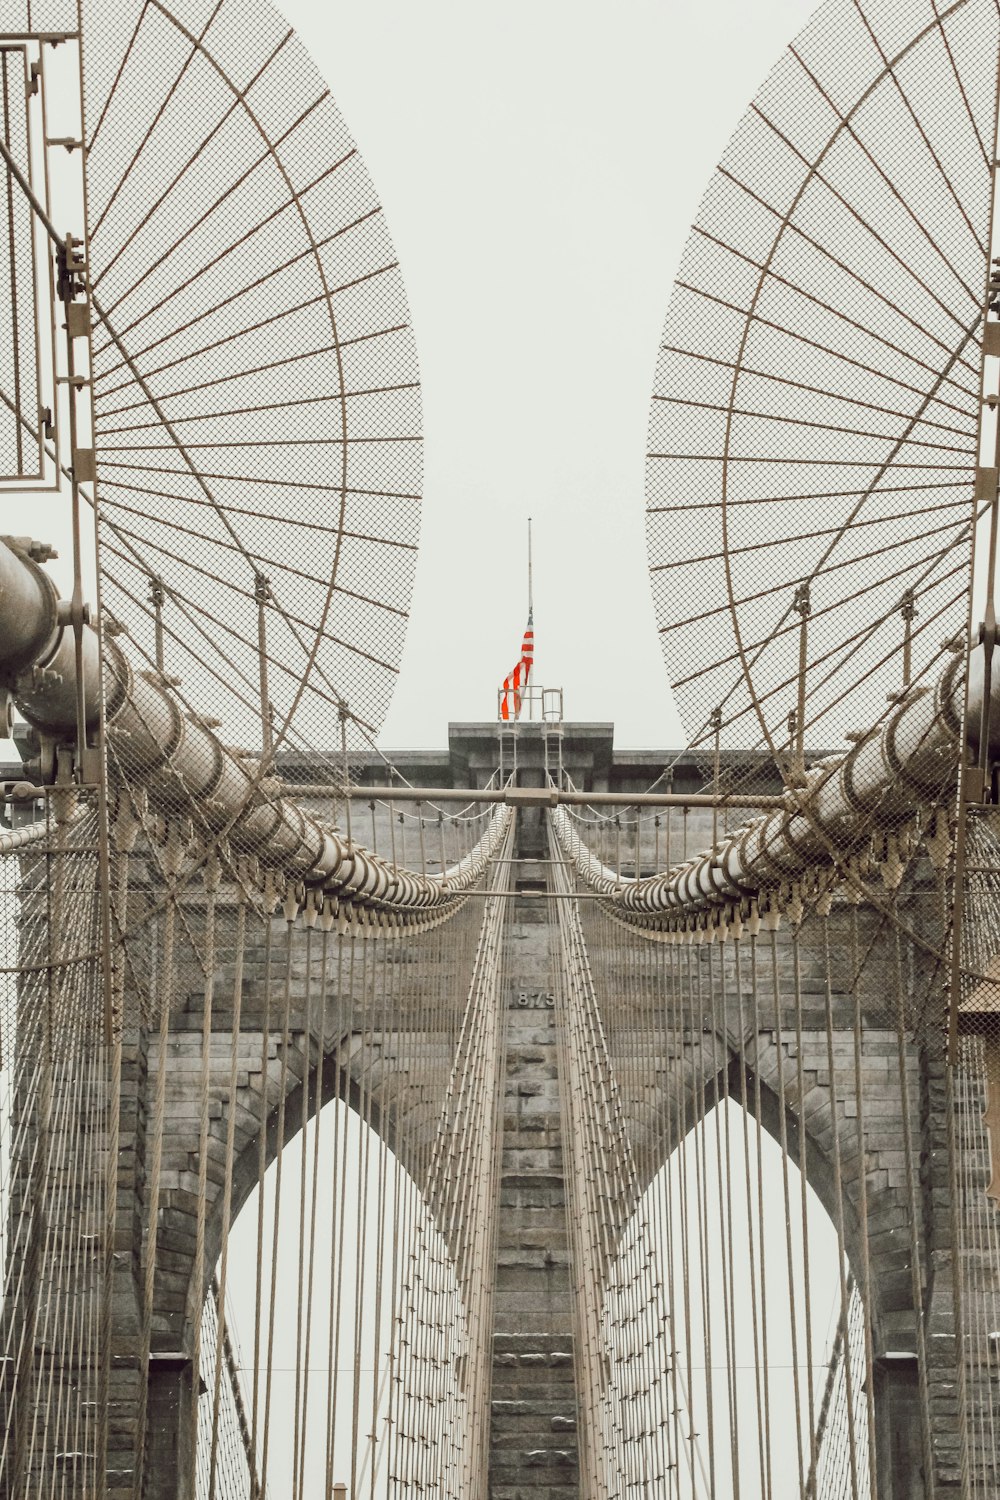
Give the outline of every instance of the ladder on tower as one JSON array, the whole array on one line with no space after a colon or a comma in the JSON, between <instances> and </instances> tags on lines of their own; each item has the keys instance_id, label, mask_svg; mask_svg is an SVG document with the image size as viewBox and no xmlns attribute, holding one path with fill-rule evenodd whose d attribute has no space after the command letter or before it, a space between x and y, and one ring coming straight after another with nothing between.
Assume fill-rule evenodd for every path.
<instances>
[{"instance_id":1,"label":"ladder on tower","mask_svg":"<svg viewBox=\"0 0 1000 1500\"><path fill-rule=\"evenodd\" d=\"M499 784L502 788L509 781L516 785L518 759L517 755L519 724L518 720L506 720L500 719L498 723L499 751Z\"/></svg>"},{"instance_id":2,"label":"ladder on tower","mask_svg":"<svg viewBox=\"0 0 1000 1500\"><path fill-rule=\"evenodd\" d=\"M557 786L561 788L563 784L563 689L542 689L542 714L543 754L546 777Z\"/></svg>"}]
</instances>

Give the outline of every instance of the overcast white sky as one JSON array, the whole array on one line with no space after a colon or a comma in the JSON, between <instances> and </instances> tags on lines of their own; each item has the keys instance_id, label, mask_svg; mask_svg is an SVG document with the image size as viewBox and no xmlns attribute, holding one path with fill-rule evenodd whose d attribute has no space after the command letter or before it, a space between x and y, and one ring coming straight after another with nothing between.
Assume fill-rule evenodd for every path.
<instances>
[{"instance_id":1,"label":"overcast white sky","mask_svg":"<svg viewBox=\"0 0 1000 1500\"><path fill-rule=\"evenodd\" d=\"M526 612L526 517L534 517L537 682L565 688L567 718L615 720L619 746L675 746L683 741L662 666L647 581L643 527L643 457L657 341L689 224L721 150L769 68L815 7L812 0L516 0L489 5L461 0L278 0L325 75L374 177L404 270L421 361L426 445L425 514L416 588L400 683L381 741L394 748L444 745L448 720L494 718L497 686L517 658Z\"/></svg>"}]
</instances>

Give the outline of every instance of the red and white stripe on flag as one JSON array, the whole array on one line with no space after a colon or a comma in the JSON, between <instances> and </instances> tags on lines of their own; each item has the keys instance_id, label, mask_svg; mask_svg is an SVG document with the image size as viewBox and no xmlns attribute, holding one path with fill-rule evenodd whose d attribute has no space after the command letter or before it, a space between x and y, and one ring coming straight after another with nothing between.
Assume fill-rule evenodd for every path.
<instances>
[{"instance_id":1,"label":"red and white stripe on flag","mask_svg":"<svg viewBox=\"0 0 1000 1500\"><path fill-rule=\"evenodd\" d=\"M522 691L527 685L533 661L534 647L533 624L532 616L529 611L528 623L524 633L520 658L512 671L504 680L501 707L501 718L506 721L512 718L516 720L520 715L522 703Z\"/></svg>"}]
</instances>

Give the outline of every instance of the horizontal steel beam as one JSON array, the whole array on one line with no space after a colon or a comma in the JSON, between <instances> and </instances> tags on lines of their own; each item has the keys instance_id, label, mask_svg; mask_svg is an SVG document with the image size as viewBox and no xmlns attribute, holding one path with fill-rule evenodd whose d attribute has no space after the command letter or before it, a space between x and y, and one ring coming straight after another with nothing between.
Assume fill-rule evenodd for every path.
<instances>
[{"instance_id":1,"label":"horizontal steel beam","mask_svg":"<svg viewBox=\"0 0 1000 1500\"><path fill-rule=\"evenodd\" d=\"M614 793L567 791L554 788L511 787L502 789L476 789L350 785L346 789L330 783L308 783L284 782L281 790L287 795L347 797L351 799L403 802L444 802L502 804L518 807L571 805L582 806L607 806L741 808L766 808L787 807L787 801L783 796L740 794Z\"/></svg>"}]
</instances>

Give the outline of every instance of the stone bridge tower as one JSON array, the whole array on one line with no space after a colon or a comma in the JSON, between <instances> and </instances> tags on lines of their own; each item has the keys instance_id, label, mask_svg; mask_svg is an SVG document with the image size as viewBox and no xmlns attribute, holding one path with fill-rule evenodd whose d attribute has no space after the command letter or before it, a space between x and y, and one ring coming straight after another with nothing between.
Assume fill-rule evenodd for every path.
<instances>
[{"instance_id":1,"label":"stone bridge tower","mask_svg":"<svg viewBox=\"0 0 1000 1500\"><path fill-rule=\"evenodd\" d=\"M868 1424L879 1494L887 1500L960 1492L962 1467L991 1461L956 1427L956 1388L962 1362L956 1322L954 1163L964 1152L969 1199L959 1209L980 1216L982 1238L963 1258L991 1293L987 1205L977 1197L984 1148L977 1108L949 1096L938 1033L915 1013L931 992L920 954L888 944L876 910L834 898L823 918L758 933L751 974L750 941L672 947L622 932L581 892L580 923L620 1122L635 1170L618 1212L622 1224L641 1214L665 1164L718 1106L746 1108L795 1169L783 1218L799 1213L798 1167L839 1233L846 1276L866 1294L868 1347L855 1371L855 1420ZM196 1327L227 1228L257 1183L259 1171L330 1098L345 1100L385 1136L422 1191L431 1192L428 1149L439 1124L410 1074L395 1067L390 1036L402 1013L421 1017L420 993L460 987L479 935L477 904L456 918L461 938L435 948L432 936L400 939L396 986L376 1021L364 1018L343 971L317 982L321 933L277 909L261 939L241 953L222 941L214 952L213 1003L206 1027L203 975L177 987L164 1032L139 1011L124 1037L115 1247L108 1496L132 1497L141 1413L152 1455L147 1500L190 1500ZM574 1179L587 1122L566 1071L566 1035L573 1025L556 860L543 806L525 805L517 814L500 991L504 1051L491 1343L490 1492L494 1500L577 1496L592 1453L595 1390L587 1364L586 1300L601 1303L602 1287L587 1285L586 1207ZM566 724L558 738L527 722L518 730L517 777L522 789L538 788L557 754L576 786L594 794L641 795L669 763L678 796L703 788L706 769L694 755L615 751L611 724ZM455 725L446 754L396 758L415 785L477 787L497 760L495 725ZM669 820L675 858L712 841L711 810L699 807L658 814L622 859L622 874L663 863ZM151 1310L148 1390L143 1388L144 1267L149 1241L151 1170L147 1141L157 1107L166 1111L156 1193L158 1271ZM830 1427L837 1362L825 1345L810 1375L810 1406ZM972 1405L992 1414L996 1376L985 1362ZM728 1160L735 1195L745 1194L749 1173L737 1142ZM684 1359L676 1329L664 1343L663 1378ZM185 918L196 935L206 923L204 896L190 895ZM426 1032L427 1056L446 1068L449 1038ZM288 760L285 779L308 782L309 766ZM227 1135L232 1166L228 1209L223 1212ZM925 857L917 880L929 890L937 878ZM676 1464L681 1457L665 1433L660 1448ZM199 1161L203 1119L207 1118L208 1159ZM357 778L378 780L376 767L361 766ZM241 1011L233 1049L235 984Z\"/></svg>"}]
</instances>

